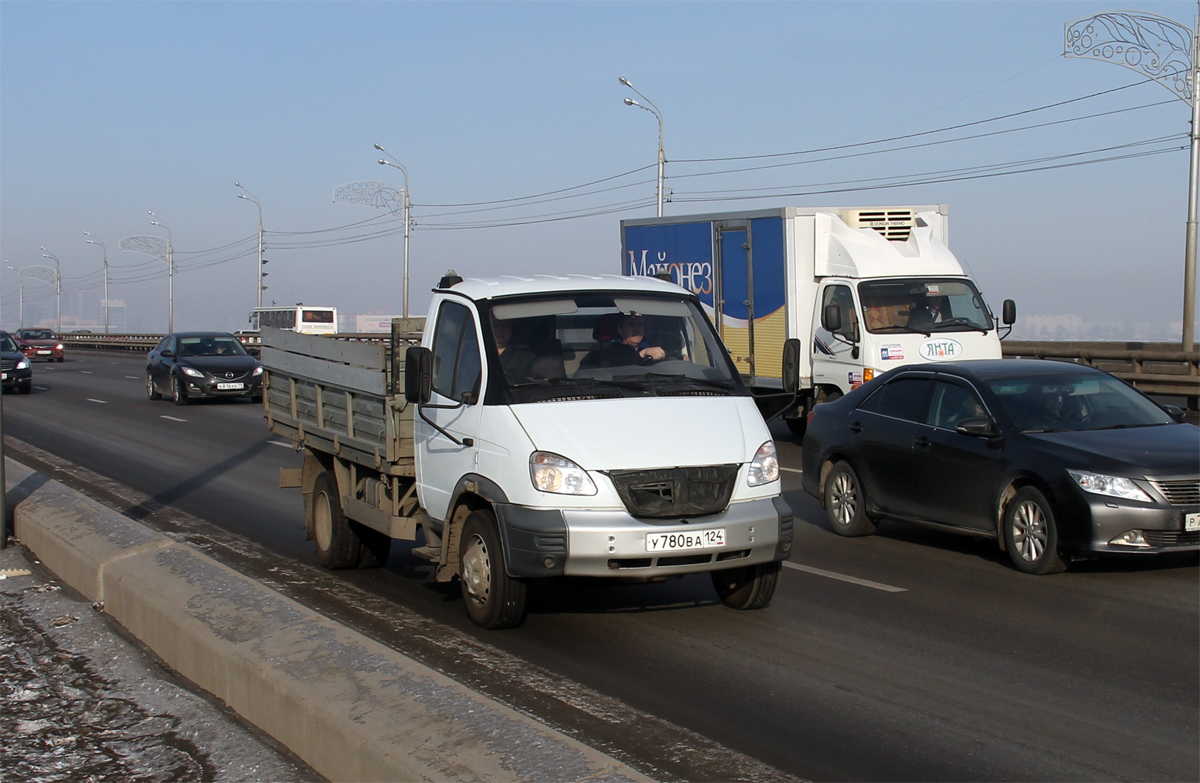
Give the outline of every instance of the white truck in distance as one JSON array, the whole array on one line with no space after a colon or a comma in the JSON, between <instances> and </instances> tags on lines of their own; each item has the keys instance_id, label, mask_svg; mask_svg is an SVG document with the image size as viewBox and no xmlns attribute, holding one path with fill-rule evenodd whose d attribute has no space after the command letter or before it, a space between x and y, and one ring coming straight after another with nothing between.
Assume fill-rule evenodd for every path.
<instances>
[{"instance_id":1,"label":"white truck in distance","mask_svg":"<svg viewBox=\"0 0 1200 783\"><path fill-rule=\"evenodd\" d=\"M780 357L785 339L801 340L799 400L784 417L794 433L802 435L811 405L838 397L883 372L899 365L961 359L1001 358L999 325L977 288L948 247L948 207L943 206L776 208L764 210L621 221L623 274L629 275L663 275L698 295L745 380L756 391L778 390L784 382ZM1015 321L1015 304L1005 300L1002 321L1009 326Z\"/></svg>"},{"instance_id":2,"label":"white truck in distance","mask_svg":"<svg viewBox=\"0 0 1200 783\"><path fill-rule=\"evenodd\" d=\"M567 576L653 580L710 571L716 593L727 606L757 609L769 603L792 544L792 513L783 500L774 444L762 416L694 295L664 280L611 275L463 280L449 273L435 288L427 319L394 320L392 334L372 343L363 336L315 336L270 329L263 330L264 402L269 428L305 448L304 467L284 470L280 485L302 488L308 537L315 540L320 562L329 569L378 565L387 560L391 539L424 540L413 552L435 563L437 581L459 580L469 618L483 628L512 627L524 620L526 588L539 580ZM654 349L636 347L620 339L629 330L641 330ZM787 346L793 363L799 346Z\"/></svg>"}]
</instances>

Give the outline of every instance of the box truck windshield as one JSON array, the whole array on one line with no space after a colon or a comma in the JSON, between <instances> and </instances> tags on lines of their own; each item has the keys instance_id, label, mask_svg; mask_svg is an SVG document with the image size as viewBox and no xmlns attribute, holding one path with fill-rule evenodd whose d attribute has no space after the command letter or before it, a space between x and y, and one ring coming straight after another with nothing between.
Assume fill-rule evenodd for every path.
<instances>
[{"instance_id":1,"label":"box truck windshield","mask_svg":"<svg viewBox=\"0 0 1200 783\"><path fill-rule=\"evenodd\" d=\"M993 319L972 281L965 279L946 279L914 278L874 280L859 282L858 291L866 327L869 332L880 334L885 333L971 331L989 332L994 326Z\"/></svg>"}]
</instances>

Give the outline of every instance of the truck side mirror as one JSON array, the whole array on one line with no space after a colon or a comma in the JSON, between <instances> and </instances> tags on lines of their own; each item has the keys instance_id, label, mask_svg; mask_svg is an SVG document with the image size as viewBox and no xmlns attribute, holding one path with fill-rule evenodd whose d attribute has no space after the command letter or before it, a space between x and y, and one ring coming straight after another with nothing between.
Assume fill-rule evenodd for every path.
<instances>
[{"instance_id":1,"label":"truck side mirror","mask_svg":"<svg viewBox=\"0 0 1200 783\"><path fill-rule=\"evenodd\" d=\"M783 352L782 375L783 389L786 394L794 394L798 387L801 350L801 342L794 337L785 341Z\"/></svg>"},{"instance_id":2,"label":"truck side mirror","mask_svg":"<svg viewBox=\"0 0 1200 783\"><path fill-rule=\"evenodd\" d=\"M1010 299L1004 299L1002 306L1002 320L1004 324L1010 326L1016 322L1016 305L1014 300Z\"/></svg>"},{"instance_id":3,"label":"truck side mirror","mask_svg":"<svg viewBox=\"0 0 1200 783\"><path fill-rule=\"evenodd\" d=\"M839 331L842 324L841 309L838 304L830 304L825 306L822 312L821 324L824 329L830 332L835 333Z\"/></svg>"},{"instance_id":4,"label":"truck side mirror","mask_svg":"<svg viewBox=\"0 0 1200 783\"><path fill-rule=\"evenodd\" d=\"M432 377L432 352L427 348L419 346L410 346L405 355L405 377L404 382L405 400L411 403L422 404L427 403L431 397Z\"/></svg>"}]
</instances>

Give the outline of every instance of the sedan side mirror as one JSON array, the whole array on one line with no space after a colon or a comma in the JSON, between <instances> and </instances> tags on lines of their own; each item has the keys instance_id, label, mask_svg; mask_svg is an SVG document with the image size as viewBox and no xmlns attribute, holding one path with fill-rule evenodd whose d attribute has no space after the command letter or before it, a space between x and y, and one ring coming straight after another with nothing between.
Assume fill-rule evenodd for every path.
<instances>
[{"instance_id":1,"label":"sedan side mirror","mask_svg":"<svg viewBox=\"0 0 1200 783\"><path fill-rule=\"evenodd\" d=\"M405 357L405 376L404 380L405 398L409 403L424 404L429 402L432 390L432 352L427 348L419 346L408 347Z\"/></svg>"},{"instance_id":2,"label":"sedan side mirror","mask_svg":"<svg viewBox=\"0 0 1200 783\"><path fill-rule=\"evenodd\" d=\"M970 436L979 437L987 437L994 434L994 429L991 419L987 417L974 417L959 421L955 429L958 433Z\"/></svg>"},{"instance_id":3,"label":"sedan side mirror","mask_svg":"<svg viewBox=\"0 0 1200 783\"><path fill-rule=\"evenodd\" d=\"M1172 405L1162 405L1163 408L1172 419L1178 422L1184 422L1186 419L1186 411L1180 407Z\"/></svg>"},{"instance_id":4,"label":"sedan side mirror","mask_svg":"<svg viewBox=\"0 0 1200 783\"><path fill-rule=\"evenodd\" d=\"M164 358L173 358L174 356L173 352L169 348L160 352L160 356Z\"/></svg>"}]
</instances>

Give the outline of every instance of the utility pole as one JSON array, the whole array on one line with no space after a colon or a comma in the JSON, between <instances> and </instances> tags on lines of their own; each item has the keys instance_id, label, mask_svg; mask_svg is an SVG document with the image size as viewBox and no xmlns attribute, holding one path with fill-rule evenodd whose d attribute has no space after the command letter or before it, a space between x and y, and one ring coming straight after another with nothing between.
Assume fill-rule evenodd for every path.
<instances>
[{"instance_id":1,"label":"utility pole","mask_svg":"<svg viewBox=\"0 0 1200 783\"><path fill-rule=\"evenodd\" d=\"M109 335L109 266L107 258L107 251L104 243L93 238L91 234L85 230L83 233L89 237L87 243L97 245L101 247L103 252L104 292L103 308L104 314L104 333Z\"/></svg>"},{"instance_id":2,"label":"utility pole","mask_svg":"<svg viewBox=\"0 0 1200 783\"><path fill-rule=\"evenodd\" d=\"M258 227L258 271L256 287L256 308L262 308L262 294L267 288L264 283L267 273L263 271L263 265L268 261L263 257L265 245L264 240L263 217L261 202L239 183L235 181L235 186L245 192L238 194L238 199L243 199L255 204L258 209L259 218Z\"/></svg>"},{"instance_id":3,"label":"utility pole","mask_svg":"<svg viewBox=\"0 0 1200 783\"><path fill-rule=\"evenodd\" d=\"M641 108L653 114L657 119L659 128L657 162L657 217L663 217L665 164L664 137L664 126L662 114L655 104L633 86L627 78L619 77L620 83L633 91L647 103L646 106L631 98L626 97L624 101L625 105Z\"/></svg>"},{"instance_id":4,"label":"utility pole","mask_svg":"<svg viewBox=\"0 0 1200 783\"><path fill-rule=\"evenodd\" d=\"M1198 11L1193 30L1171 19L1147 12L1115 11L1082 17L1066 24L1064 56L1106 61L1129 68L1153 78L1191 106L1189 182L1186 226L1182 347L1185 352L1192 352L1194 345L1197 245L1198 193L1200 189L1200 0L1197 1Z\"/></svg>"}]
</instances>

